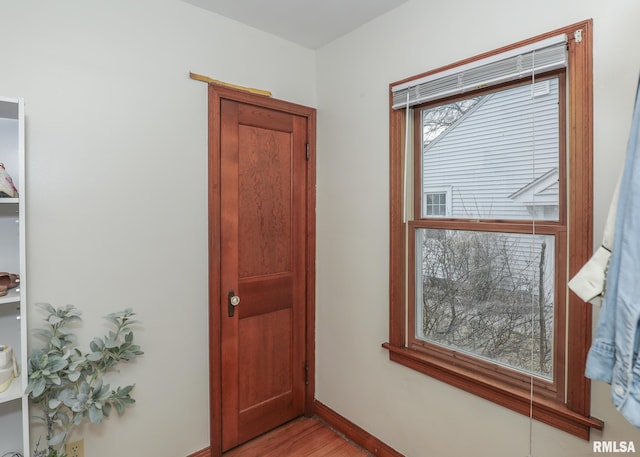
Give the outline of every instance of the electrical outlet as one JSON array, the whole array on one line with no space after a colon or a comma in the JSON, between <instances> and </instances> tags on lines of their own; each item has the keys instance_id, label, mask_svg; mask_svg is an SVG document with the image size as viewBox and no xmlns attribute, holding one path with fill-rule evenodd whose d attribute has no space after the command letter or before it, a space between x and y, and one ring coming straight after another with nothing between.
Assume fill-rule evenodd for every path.
<instances>
[{"instance_id":1,"label":"electrical outlet","mask_svg":"<svg viewBox=\"0 0 640 457\"><path fill-rule=\"evenodd\" d=\"M65 451L66 457L84 457L84 439L79 439L79 440L65 444Z\"/></svg>"}]
</instances>

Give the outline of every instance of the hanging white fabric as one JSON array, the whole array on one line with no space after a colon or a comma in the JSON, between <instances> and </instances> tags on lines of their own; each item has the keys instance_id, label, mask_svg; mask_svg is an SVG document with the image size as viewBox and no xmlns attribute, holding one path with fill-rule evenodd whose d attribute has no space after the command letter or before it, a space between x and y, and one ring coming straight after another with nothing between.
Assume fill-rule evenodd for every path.
<instances>
[{"instance_id":1,"label":"hanging white fabric","mask_svg":"<svg viewBox=\"0 0 640 457\"><path fill-rule=\"evenodd\" d=\"M392 86L393 102L392 109L402 109L432 100L527 77L553 70L566 67L567 63L566 36L563 34L513 49L446 70ZM410 101L407 105L407 96Z\"/></svg>"}]
</instances>

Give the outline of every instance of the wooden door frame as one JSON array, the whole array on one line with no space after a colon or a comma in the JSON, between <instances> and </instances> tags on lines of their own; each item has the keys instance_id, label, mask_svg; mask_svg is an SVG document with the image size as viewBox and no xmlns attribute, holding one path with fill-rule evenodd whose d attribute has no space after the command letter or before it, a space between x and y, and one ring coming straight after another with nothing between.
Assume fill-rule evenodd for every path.
<instances>
[{"instance_id":1,"label":"wooden door frame","mask_svg":"<svg viewBox=\"0 0 640 457\"><path fill-rule=\"evenodd\" d=\"M209 332L209 388L210 420L210 457L218 457L222 455L222 387L221 320L220 287L221 269L220 254L221 214L220 181L221 131L221 101L227 100L254 105L307 118L307 142L309 146L309 153L307 169L306 204L306 283L305 330L305 355L308 366L308 380L305 393L305 416L311 416L314 412L315 382L315 252L316 164L315 160L316 124L316 109L214 84L209 84L208 93L208 132L209 136L208 157L209 241L209 304L208 308Z\"/></svg>"}]
</instances>

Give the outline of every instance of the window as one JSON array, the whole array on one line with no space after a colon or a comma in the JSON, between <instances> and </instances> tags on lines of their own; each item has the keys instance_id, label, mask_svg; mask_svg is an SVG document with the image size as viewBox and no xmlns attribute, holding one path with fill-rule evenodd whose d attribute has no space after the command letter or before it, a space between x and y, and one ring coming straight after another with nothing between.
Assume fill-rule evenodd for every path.
<instances>
[{"instance_id":1,"label":"window","mask_svg":"<svg viewBox=\"0 0 640 457\"><path fill-rule=\"evenodd\" d=\"M430 217L443 217L451 215L451 188L443 189L426 188L424 192L423 201L423 215Z\"/></svg>"},{"instance_id":2,"label":"window","mask_svg":"<svg viewBox=\"0 0 640 457\"><path fill-rule=\"evenodd\" d=\"M587 21L391 85L390 160L391 245L390 252L390 341L384 344L392 360L529 416L588 440L590 428L602 429L602 422L590 417L590 383L583 375L591 328L590 308L567 291L567 274L572 275L590 258L592 242L591 213L592 183L591 21ZM413 137L413 153L407 151L406 137ZM414 196L405 196L405 179Z\"/></svg>"},{"instance_id":3,"label":"window","mask_svg":"<svg viewBox=\"0 0 640 457\"><path fill-rule=\"evenodd\" d=\"M564 68L541 82L526 82L481 92L472 97L441 103L437 100L424 107L418 106L413 113L420 119L415 134L423 139L414 157L420 163L418 180L426 185L436 182L456 189L456 197L450 211L443 210L446 194L425 193L426 213L410 222L409 230L415 251L415 262L410 267L416 279L408 300L415 308L409 315L409 326L416 331L409 338L409 347L466 354L478 359L478 363L504 368L500 377L508 375L525 382L534 374L547 391L563 396L562 375L553 368L564 365L564 341L553 338L564 321L565 297L554 292L565 277L556 267L557 246L565 246L566 225L557 210L548 221L544 214L530 209L539 205L564 206L564 178L561 185L558 171L564 160L564 144L560 144L561 116L566 101L562 93L564 73ZM446 215L452 219L432 227L432 217ZM545 95L536 90L541 86L550 88ZM476 230L478 220L483 222L483 230Z\"/></svg>"}]
</instances>

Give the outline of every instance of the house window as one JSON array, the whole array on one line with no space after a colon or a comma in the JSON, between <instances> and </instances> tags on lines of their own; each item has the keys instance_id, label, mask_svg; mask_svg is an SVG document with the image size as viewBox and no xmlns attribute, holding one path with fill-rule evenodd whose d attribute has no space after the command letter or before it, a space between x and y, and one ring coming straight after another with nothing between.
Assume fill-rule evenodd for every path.
<instances>
[{"instance_id":1,"label":"house window","mask_svg":"<svg viewBox=\"0 0 640 457\"><path fill-rule=\"evenodd\" d=\"M391 85L390 172L391 239L390 252L390 341L384 344L394 361L588 440L590 428L602 429L602 422L590 417L589 382L583 375L591 328L590 309L567 291L567 274L572 275L590 258L592 242L591 212L592 186L591 21L586 21ZM413 126L413 152L407 151L406 126ZM414 193L407 198L405 188Z\"/></svg>"},{"instance_id":2,"label":"house window","mask_svg":"<svg viewBox=\"0 0 640 457\"><path fill-rule=\"evenodd\" d=\"M448 217L451 213L451 188L426 189L423 196L423 215L426 217Z\"/></svg>"},{"instance_id":3,"label":"house window","mask_svg":"<svg viewBox=\"0 0 640 457\"><path fill-rule=\"evenodd\" d=\"M425 195L425 215L434 217L443 216L447 216L446 206L447 200L445 192L426 192Z\"/></svg>"}]
</instances>

